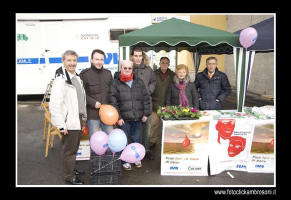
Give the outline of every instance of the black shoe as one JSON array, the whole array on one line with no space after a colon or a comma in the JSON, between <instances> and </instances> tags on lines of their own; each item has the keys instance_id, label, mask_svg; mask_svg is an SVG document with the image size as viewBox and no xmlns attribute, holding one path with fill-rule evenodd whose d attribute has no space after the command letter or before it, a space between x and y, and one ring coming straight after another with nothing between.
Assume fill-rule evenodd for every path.
<instances>
[{"instance_id":1,"label":"black shoe","mask_svg":"<svg viewBox=\"0 0 291 200\"><path fill-rule=\"evenodd\" d=\"M154 156L151 151L147 151L146 154L147 158L150 160L154 160Z\"/></svg>"},{"instance_id":2,"label":"black shoe","mask_svg":"<svg viewBox=\"0 0 291 200\"><path fill-rule=\"evenodd\" d=\"M76 170L74 170L75 174L76 175L80 175L85 174L85 171L81 170L74 169Z\"/></svg>"},{"instance_id":3,"label":"black shoe","mask_svg":"<svg viewBox=\"0 0 291 200\"><path fill-rule=\"evenodd\" d=\"M65 182L71 183L73 185L81 185L85 183L82 181L77 177L73 178L72 180L68 180Z\"/></svg>"}]
</instances>

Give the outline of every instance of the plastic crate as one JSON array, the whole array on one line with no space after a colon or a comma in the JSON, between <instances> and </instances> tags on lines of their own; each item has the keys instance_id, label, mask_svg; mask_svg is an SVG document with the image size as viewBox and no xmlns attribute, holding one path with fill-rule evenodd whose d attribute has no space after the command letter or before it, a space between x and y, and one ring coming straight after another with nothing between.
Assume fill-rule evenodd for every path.
<instances>
[{"instance_id":1,"label":"plastic crate","mask_svg":"<svg viewBox=\"0 0 291 200\"><path fill-rule=\"evenodd\" d=\"M112 185L121 184L121 160L116 160L120 157L120 153L116 153L113 155L109 149L105 154L100 156L96 154L91 150L90 161L90 173L91 171L90 178L90 184L93 185ZM91 173L96 172L93 174Z\"/></svg>"}]
</instances>

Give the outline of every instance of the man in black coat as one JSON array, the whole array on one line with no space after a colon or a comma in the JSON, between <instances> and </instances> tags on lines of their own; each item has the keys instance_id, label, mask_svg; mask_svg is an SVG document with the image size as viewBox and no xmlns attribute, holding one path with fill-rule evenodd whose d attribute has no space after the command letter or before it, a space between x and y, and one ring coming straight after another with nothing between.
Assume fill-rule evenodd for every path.
<instances>
[{"instance_id":1,"label":"man in black coat","mask_svg":"<svg viewBox=\"0 0 291 200\"><path fill-rule=\"evenodd\" d=\"M100 119L99 114L99 110L102 104L108 104L109 87L112 80L112 76L111 72L103 67L105 54L102 50L98 49L94 49L91 54L91 67L83 70L80 74L80 78L82 79L86 93L86 98L87 104L86 108L88 117L87 122L89 130L89 137L91 137L94 132L98 131L101 126L102 131L106 132L108 134L113 130L113 126L107 125L103 123Z\"/></svg>"},{"instance_id":2,"label":"man in black coat","mask_svg":"<svg viewBox=\"0 0 291 200\"><path fill-rule=\"evenodd\" d=\"M220 72L217 68L217 58L215 57L210 57L206 59L206 63L207 67L201 72L196 75L195 82L194 82L199 94L199 108L202 110L217 110L221 109L221 106L226 97L231 93L231 87L228 79L226 74L222 72Z\"/></svg>"},{"instance_id":3,"label":"man in black coat","mask_svg":"<svg viewBox=\"0 0 291 200\"><path fill-rule=\"evenodd\" d=\"M129 141L128 143L134 142L141 143L142 126L142 122L146 122L148 117L151 113L150 98L145 85L142 79L138 78L133 72L133 63L130 61L121 61L121 69L120 73L116 73L110 87L109 103L115 107L119 113L119 117L118 124L121 129L125 132ZM128 163L126 163L122 166L127 170L131 170L131 165ZM136 167L142 167L141 162L135 163Z\"/></svg>"}]
</instances>

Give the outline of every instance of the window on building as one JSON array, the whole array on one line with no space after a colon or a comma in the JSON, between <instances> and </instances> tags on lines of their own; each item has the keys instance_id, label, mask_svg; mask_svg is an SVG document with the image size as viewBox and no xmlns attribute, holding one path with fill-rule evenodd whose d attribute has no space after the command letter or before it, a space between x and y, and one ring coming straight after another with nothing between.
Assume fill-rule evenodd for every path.
<instances>
[{"instance_id":1,"label":"window on building","mask_svg":"<svg viewBox=\"0 0 291 200\"><path fill-rule=\"evenodd\" d=\"M135 29L111 29L110 32L110 39L111 41L115 41L118 40L119 35L120 35L131 32L132 31L137 30Z\"/></svg>"}]
</instances>

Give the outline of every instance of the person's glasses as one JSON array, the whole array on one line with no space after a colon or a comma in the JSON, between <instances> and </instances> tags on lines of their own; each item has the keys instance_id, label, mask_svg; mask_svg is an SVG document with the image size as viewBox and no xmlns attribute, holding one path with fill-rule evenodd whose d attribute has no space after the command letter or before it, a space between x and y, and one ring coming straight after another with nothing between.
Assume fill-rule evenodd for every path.
<instances>
[{"instance_id":1,"label":"person's glasses","mask_svg":"<svg viewBox=\"0 0 291 200\"><path fill-rule=\"evenodd\" d=\"M131 67L127 68L128 67L123 67L124 70L132 70L132 68Z\"/></svg>"}]
</instances>

